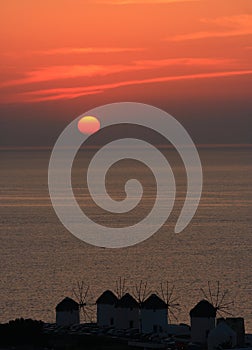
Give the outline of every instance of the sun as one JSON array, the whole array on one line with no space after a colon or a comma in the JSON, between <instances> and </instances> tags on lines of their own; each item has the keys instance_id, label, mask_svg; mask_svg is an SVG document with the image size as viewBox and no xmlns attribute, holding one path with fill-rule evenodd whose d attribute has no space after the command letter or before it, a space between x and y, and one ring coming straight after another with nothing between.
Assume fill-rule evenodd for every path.
<instances>
[{"instance_id":1,"label":"sun","mask_svg":"<svg viewBox=\"0 0 252 350\"><path fill-rule=\"evenodd\" d=\"M100 122L96 117L92 116L83 116L78 122L78 130L82 133L88 135L90 135L96 132L100 129Z\"/></svg>"}]
</instances>

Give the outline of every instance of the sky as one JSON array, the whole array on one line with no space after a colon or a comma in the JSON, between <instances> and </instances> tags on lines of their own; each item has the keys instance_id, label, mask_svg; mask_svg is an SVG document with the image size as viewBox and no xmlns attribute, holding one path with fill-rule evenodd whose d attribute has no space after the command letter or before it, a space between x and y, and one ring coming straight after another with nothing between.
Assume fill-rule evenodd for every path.
<instances>
[{"instance_id":1,"label":"sky","mask_svg":"<svg viewBox=\"0 0 252 350\"><path fill-rule=\"evenodd\" d=\"M0 3L0 34L1 38L0 59L0 147L35 147L52 146L63 129L70 121L92 108L108 103L124 101L132 101L150 104L165 110L179 120L188 131L195 142L201 144L247 144L252 142L252 0L46 0L42 1L26 0L7 0Z\"/></svg>"}]
</instances>

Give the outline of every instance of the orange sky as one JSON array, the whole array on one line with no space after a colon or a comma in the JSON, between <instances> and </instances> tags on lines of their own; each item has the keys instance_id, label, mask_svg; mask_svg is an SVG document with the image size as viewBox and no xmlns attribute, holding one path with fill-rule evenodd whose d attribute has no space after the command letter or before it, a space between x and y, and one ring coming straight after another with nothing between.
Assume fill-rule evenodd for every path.
<instances>
[{"instance_id":1,"label":"orange sky","mask_svg":"<svg viewBox=\"0 0 252 350\"><path fill-rule=\"evenodd\" d=\"M36 1L32 0L9 0L1 2L0 21L1 30L0 103L6 113L6 106L17 105L33 106L37 104L58 103L60 110L65 102L77 106L81 102L92 106L119 100L139 100L146 103L164 100L168 97L174 101L192 98L204 99L208 98L241 99L248 103L251 99L252 65L252 0L53 0Z\"/></svg>"}]
</instances>

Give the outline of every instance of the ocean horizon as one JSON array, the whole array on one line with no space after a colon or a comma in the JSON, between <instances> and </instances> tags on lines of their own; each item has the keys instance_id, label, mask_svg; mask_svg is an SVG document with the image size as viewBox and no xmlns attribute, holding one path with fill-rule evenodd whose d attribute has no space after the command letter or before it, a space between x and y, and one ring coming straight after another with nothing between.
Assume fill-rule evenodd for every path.
<instances>
[{"instance_id":1,"label":"ocean horizon","mask_svg":"<svg viewBox=\"0 0 252 350\"><path fill-rule=\"evenodd\" d=\"M187 228L179 234L174 234L174 227L184 201L186 188L186 177L184 169L176 154L166 147L161 147L165 156L171 161L176 181L177 193L175 205L170 217L165 224L154 236L139 244L128 248L118 249L106 249L94 247L79 240L66 230L58 219L52 207L48 191L47 176L50 148L1 149L2 174L1 179L1 214L0 238L1 244L0 313L0 323L19 317L39 319L48 322L55 322L55 306L65 296L73 297L72 290L78 280L90 286L89 304L94 304L99 295L106 289L115 290L116 281L121 277L126 279L127 291L132 292L136 284L141 280L148 281L149 290L160 293L160 282L168 281L175 286L174 295L178 297L181 309L177 316L179 322L190 323L189 312L197 302L204 298L200 288L207 289L209 280L214 294L219 280L222 291L228 290L227 302L235 301L227 311L235 316L244 317L247 332L252 332L252 291L251 256L252 240L251 235L252 223L251 219L252 199L251 176L252 168L251 145L199 145L199 152L202 163L204 183L201 201L194 218ZM111 227L122 227L136 223L149 212L155 200L155 185L151 171L133 161L125 160L115 165L109 174L107 186L112 197L119 200L123 198L125 180L133 176L140 180L144 188L144 196L138 208L121 216L115 215L111 216L96 207L89 197L84 178L86 166L97 147L92 147L85 152L79 152L73 168L72 182L75 195L82 209L97 222ZM95 316L95 305L90 310Z\"/></svg>"}]
</instances>

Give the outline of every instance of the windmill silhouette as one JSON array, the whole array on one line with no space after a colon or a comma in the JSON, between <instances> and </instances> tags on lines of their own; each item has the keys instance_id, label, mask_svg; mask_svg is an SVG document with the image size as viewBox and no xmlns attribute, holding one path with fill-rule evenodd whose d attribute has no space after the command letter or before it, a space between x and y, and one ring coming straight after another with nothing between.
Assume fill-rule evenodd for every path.
<instances>
[{"instance_id":1,"label":"windmill silhouette","mask_svg":"<svg viewBox=\"0 0 252 350\"><path fill-rule=\"evenodd\" d=\"M213 289L209 280L208 283L207 291L206 291L202 288L200 289L205 299L211 303L215 308L217 313L222 317L224 317L224 315L228 315L233 316L233 314L229 311L231 307L234 307L234 300L230 300L231 296L231 295L228 289L226 289L223 291L221 291L220 283L221 282L217 281L216 286L217 287Z\"/></svg>"},{"instance_id":2,"label":"windmill silhouette","mask_svg":"<svg viewBox=\"0 0 252 350\"><path fill-rule=\"evenodd\" d=\"M88 322L93 322L93 317L92 319L94 312L92 307L96 304L91 301L90 292L90 286L85 284L84 281L79 282L77 280L76 284L72 290L72 293L77 300L77 301L79 305L80 312L82 313L82 317L85 323Z\"/></svg>"},{"instance_id":3,"label":"windmill silhouette","mask_svg":"<svg viewBox=\"0 0 252 350\"><path fill-rule=\"evenodd\" d=\"M133 291L133 293L132 293L134 297L138 302L141 308L142 303L151 295L151 291L148 287L148 282L146 281L140 280L140 282L134 286Z\"/></svg>"},{"instance_id":4,"label":"windmill silhouette","mask_svg":"<svg viewBox=\"0 0 252 350\"><path fill-rule=\"evenodd\" d=\"M119 277L118 281L117 279L116 282L116 287L115 292L118 298L118 299L122 298L122 297L126 292L127 291L126 284L126 279L124 278Z\"/></svg>"},{"instance_id":5,"label":"windmill silhouette","mask_svg":"<svg viewBox=\"0 0 252 350\"><path fill-rule=\"evenodd\" d=\"M179 313L181 309L179 304L178 302L179 298L175 296L175 286L174 284L170 284L169 281L165 281L167 282L161 282L160 285L160 291L157 291L157 293L165 302L167 306L168 312L168 317L170 324L172 320L172 318L178 321L177 313Z\"/></svg>"}]
</instances>

